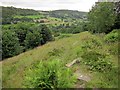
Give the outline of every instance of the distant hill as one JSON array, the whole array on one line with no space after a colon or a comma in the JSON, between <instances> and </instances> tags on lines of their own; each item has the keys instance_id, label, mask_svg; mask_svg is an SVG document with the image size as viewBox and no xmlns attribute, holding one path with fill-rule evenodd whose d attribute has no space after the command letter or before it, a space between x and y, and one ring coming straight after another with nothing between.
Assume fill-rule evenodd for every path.
<instances>
[{"instance_id":1,"label":"distant hill","mask_svg":"<svg viewBox=\"0 0 120 90\"><path fill-rule=\"evenodd\" d=\"M8 7L0 6L2 9L2 15L3 17L7 17L9 15L25 15L23 16L30 15L34 15L39 14L39 12L32 9L25 9L13 7L11 6L12 7Z\"/></svg>"},{"instance_id":2,"label":"distant hill","mask_svg":"<svg viewBox=\"0 0 120 90\"><path fill-rule=\"evenodd\" d=\"M79 18L83 19L81 18L86 18L87 14L87 12L80 11L70 10L54 10L52 11L42 11L46 13L51 17L60 18L62 19L73 18L75 19Z\"/></svg>"},{"instance_id":3,"label":"distant hill","mask_svg":"<svg viewBox=\"0 0 120 90\"><path fill-rule=\"evenodd\" d=\"M9 24L13 21L13 17L17 15L25 16L30 15L38 15L39 13L40 12L30 9L25 9L12 7L8 7L0 6L1 9L2 7L2 24Z\"/></svg>"}]
</instances>

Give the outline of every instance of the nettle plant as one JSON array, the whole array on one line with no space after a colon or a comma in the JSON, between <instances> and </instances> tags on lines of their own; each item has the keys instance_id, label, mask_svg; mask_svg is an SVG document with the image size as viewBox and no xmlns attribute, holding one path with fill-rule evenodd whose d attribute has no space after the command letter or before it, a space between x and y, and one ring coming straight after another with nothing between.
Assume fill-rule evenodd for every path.
<instances>
[{"instance_id":1,"label":"nettle plant","mask_svg":"<svg viewBox=\"0 0 120 90\"><path fill-rule=\"evenodd\" d=\"M101 48L102 48L102 42L96 37L92 35L93 36L90 36L84 39L82 46L82 48L86 50L87 49Z\"/></svg>"},{"instance_id":2,"label":"nettle plant","mask_svg":"<svg viewBox=\"0 0 120 90\"><path fill-rule=\"evenodd\" d=\"M29 69L28 73L26 73L26 75L24 85L27 88L36 88L47 89L45 88L49 89L64 88L69 88L73 87L74 84L76 80L75 76L72 74L71 70L65 67L61 64L60 60L53 60L51 61L45 62L41 62L37 65L35 65L34 69Z\"/></svg>"},{"instance_id":3,"label":"nettle plant","mask_svg":"<svg viewBox=\"0 0 120 90\"><path fill-rule=\"evenodd\" d=\"M83 63L89 66L89 69L93 71L103 72L110 71L112 68L112 64L109 60L108 56L105 55L97 52L95 51L87 51L89 52L84 52L82 56L81 56L83 59Z\"/></svg>"}]
</instances>

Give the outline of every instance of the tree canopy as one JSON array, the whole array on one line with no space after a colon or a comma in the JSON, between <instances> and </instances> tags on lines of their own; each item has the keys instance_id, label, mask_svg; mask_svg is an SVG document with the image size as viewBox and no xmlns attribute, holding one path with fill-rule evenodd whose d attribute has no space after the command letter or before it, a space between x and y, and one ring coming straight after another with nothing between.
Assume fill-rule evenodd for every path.
<instances>
[{"instance_id":1,"label":"tree canopy","mask_svg":"<svg viewBox=\"0 0 120 90\"><path fill-rule=\"evenodd\" d=\"M101 3L96 3L96 4L89 13L88 15L89 23L89 27L90 31L98 33L104 32L107 33L111 31L111 27L114 25L116 17L116 14L114 8L115 8L115 4L111 2L99 2Z\"/></svg>"},{"instance_id":2,"label":"tree canopy","mask_svg":"<svg viewBox=\"0 0 120 90\"><path fill-rule=\"evenodd\" d=\"M3 30L2 41L2 57L5 58L13 56L19 54L21 52L21 48L17 37L14 31L7 30Z\"/></svg>"}]
</instances>

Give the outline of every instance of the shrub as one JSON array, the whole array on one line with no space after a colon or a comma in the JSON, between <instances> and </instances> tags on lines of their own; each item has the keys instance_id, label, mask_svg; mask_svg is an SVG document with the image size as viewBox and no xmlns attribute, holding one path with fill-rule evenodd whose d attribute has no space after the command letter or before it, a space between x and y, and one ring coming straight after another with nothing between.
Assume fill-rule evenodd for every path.
<instances>
[{"instance_id":1,"label":"shrub","mask_svg":"<svg viewBox=\"0 0 120 90\"><path fill-rule=\"evenodd\" d=\"M88 36L90 37L85 37L82 45L82 48L87 49L94 49L96 47L102 47L102 43L97 37L93 36Z\"/></svg>"},{"instance_id":2,"label":"shrub","mask_svg":"<svg viewBox=\"0 0 120 90\"><path fill-rule=\"evenodd\" d=\"M60 56L62 52L62 50L54 48L52 51L51 51L47 53L51 56Z\"/></svg>"},{"instance_id":3,"label":"shrub","mask_svg":"<svg viewBox=\"0 0 120 90\"><path fill-rule=\"evenodd\" d=\"M106 35L104 39L105 39L105 41L109 42L113 42L118 41L118 33L119 29L117 30L118 29L114 30L108 34Z\"/></svg>"},{"instance_id":4,"label":"shrub","mask_svg":"<svg viewBox=\"0 0 120 90\"><path fill-rule=\"evenodd\" d=\"M118 44L119 43L110 43L108 49L109 53L113 55L118 55L118 53L120 50L117 49L119 49Z\"/></svg>"},{"instance_id":5,"label":"shrub","mask_svg":"<svg viewBox=\"0 0 120 90\"><path fill-rule=\"evenodd\" d=\"M82 56L83 60L84 59L83 63L84 63L90 67L88 68L94 71L103 72L111 70L112 66L111 62L107 60L107 59L106 55L98 53L99 52L91 51L87 51L89 52L85 52Z\"/></svg>"},{"instance_id":6,"label":"shrub","mask_svg":"<svg viewBox=\"0 0 120 90\"><path fill-rule=\"evenodd\" d=\"M60 61L58 60L53 60L55 61L41 62L37 65L35 65L34 69L29 69L29 72L28 72L26 77L25 80L24 86L28 88L39 88L43 89L47 88L48 89L63 88L67 88L69 87L69 88L73 86L74 84L75 78L72 74L72 71L71 73L70 69L63 67Z\"/></svg>"}]
</instances>

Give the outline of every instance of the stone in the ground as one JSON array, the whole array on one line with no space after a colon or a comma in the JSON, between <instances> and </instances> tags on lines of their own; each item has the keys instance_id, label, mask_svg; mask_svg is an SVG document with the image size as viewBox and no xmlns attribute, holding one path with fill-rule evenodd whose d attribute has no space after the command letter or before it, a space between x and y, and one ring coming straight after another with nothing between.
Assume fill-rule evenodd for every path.
<instances>
[{"instance_id":1,"label":"stone in the ground","mask_svg":"<svg viewBox=\"0 0 120 90\"><path fill-rule=\"evenodd\" d=\"M77 59L76 59L71 62L67 64L66 63L66 67L71 67L73 64L78 63L80 62L80 58L79 58Z\"/></svg>"},{"instance_id":2,"label":"stone in the ground","mask_svg":"<svg viewBox=\"0 0 120 90\"><path fill-rule=\"evenodd\" d=\"M75 74L78 80L82 80L83 81L88 82L92 79L89 77L89 75L82 74L78 69L74 74Z\"/></svg>"},{"instance_id":3,"label":"stone in the ground","mask_svg":"<svg viewBox=\"0 0 120 90\"><path fill-rule=\"evenodd\" d=\"M81 75L76 79L85 81L87 82L90 81L90 77L83 75Z\"/></svg>"}]
</instances>

